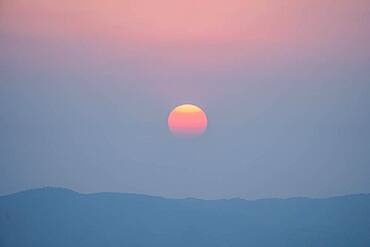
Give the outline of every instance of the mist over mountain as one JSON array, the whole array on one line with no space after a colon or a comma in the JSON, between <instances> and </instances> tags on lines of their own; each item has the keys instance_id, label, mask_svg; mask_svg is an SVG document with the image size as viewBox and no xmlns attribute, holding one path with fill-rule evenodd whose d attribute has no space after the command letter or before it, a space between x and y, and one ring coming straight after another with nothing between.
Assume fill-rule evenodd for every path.
<instances>
[{"instance_id":1,"label":"mist over mountain","mask_svg":"<svg viewBox=\"0 0 370 247\"><path fill-rule=\"evenodd\" d=\"M205 247L212 246L370 246L370 194L353 195L322 199L295 198L287 199L267 199L251 201L240 199L216 200L182 199L168 199L144 195L115 193L82 194L66 189L45 188L21 192L0 197L0 246L4 247L13 246L32 247L55 246L90 246L162 246L180 247L199 246Z\"/></svg>"}]
</instances>

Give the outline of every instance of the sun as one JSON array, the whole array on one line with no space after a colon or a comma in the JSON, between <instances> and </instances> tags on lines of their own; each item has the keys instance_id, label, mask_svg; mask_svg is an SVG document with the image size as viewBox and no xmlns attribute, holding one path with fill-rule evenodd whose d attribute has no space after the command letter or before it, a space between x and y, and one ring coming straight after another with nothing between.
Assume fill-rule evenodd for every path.
<instances>
[{"instance_id":1,"label":"sun","mask_svg":"<svg viewBox=\"0 0 370 247\"><path fill-rule=\"evenodd\" d=\"M199 107L195 105L191 104L184 104L176 107L171 111L168 117L168 126L171 133L177 137L185 137L183 138L195 137L201 135L206 131L208 123L207 117L204 111Z\"/></svg>"}]
</instances>

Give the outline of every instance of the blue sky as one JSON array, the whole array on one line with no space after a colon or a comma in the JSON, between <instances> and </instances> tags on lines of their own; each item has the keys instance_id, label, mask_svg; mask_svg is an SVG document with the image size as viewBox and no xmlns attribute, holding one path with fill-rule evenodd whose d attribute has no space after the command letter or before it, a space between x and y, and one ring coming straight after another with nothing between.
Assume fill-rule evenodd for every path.
<instances>
[{"instance_id":1,"label":"blue sky","mask_svg":"<svg viewBox=\"0 0 370 247\"><path fill-rule=\"evenodd\" d=\"M261 6L252 1L249 10L250 18L229 20L230 16L240 17L237 8L245 7L241 1L220 1L215 12L207 15L191 16L193 5L188 5L184 17L195 18L193 22L184 22L169 14L160 19L161 13L177 13L175 7L161 0L158 9L151 10L144 0L130 12L122 8L122 16L117 2L88 4L84 1L78 1L76 6L38 0L33 5L24 1L4 1L0 28L0 194L6 194L20 190L49 185L65 187L84 192L113 191L132 192L173 197L191 197L213 198L236 197L250 198L304 196L316 197L365 192L369 192L370 162L370 33L367 26L370 20L367 2L339 1L335 7L328 2L304 1L298 4L288 0L285 7L265 0ZM210 126L204 136L193 140L178 140L167 129L167 116L173 107L183 103L195 103L206 111ZM206 0L199 8L212 8ZM136 15L142 16L141 26L136 23ZM153 25L149 25L154 17L160 18Z\"/></svg>"}]
</instances>

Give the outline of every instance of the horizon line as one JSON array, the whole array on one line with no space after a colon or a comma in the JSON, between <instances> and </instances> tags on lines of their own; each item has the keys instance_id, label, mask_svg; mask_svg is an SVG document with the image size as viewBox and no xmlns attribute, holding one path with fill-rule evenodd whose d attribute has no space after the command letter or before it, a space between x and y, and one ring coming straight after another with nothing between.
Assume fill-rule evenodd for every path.
<instances>
[{"instance_id":1,"label":"horizon line","mask_svg":"<svg viewBox=\"0 0 370 247\"><path fill-rule=\"evenodd\" d=\"M211 201L221 201L238 200L247 201L254 202L252 201L271 200L285 200L304 199L315 200L336 199L345 197L356 196L370 196L370 192L364 192L348 194L342 194L330 196L318 197L302 196L280 197L267 197L252 199L245 198L239 197L228 197L222 198L212 199L193 197L170 197L158 195L154 195L141 193L131 192L106 191L98 192L80 192L76 190L65 187L55 186L42 186L33 188L20 190L15 192L4 194L0 194L0 198L6 197L28 192L35 191L56 190L60 190L69 191L69 192L87 196L90 195L108 194L127 195L143 196L148 197L169 200L188 200Z\"/></svg>"}]
</instances>

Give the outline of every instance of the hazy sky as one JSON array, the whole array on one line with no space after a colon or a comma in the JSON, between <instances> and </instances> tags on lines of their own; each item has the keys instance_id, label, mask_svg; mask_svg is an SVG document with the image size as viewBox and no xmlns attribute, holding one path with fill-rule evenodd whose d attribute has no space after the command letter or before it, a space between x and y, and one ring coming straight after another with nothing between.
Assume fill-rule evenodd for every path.
<instances>
[{"instance_id":1,"label":"hazy sky","mask_svg":"<svg viewBox=\"0 0 370 247\"><path fill-rule=\"evenodd\" d=\"M0 194L49 185L66 187L83 192L113 191L141 193L171 197L196 197L209 198L240 197L249 198L303 196L317 197L370 191L370 2L366 0L286 0L206 0L202 1L138 0L119 1L77 0L2 0L0 4ZM207 112L210 127L202 137L191 140L180 140L171 135L167 127L167 116L173 107L183 103L195 103Z\"/></svg>"}]
</instances>

